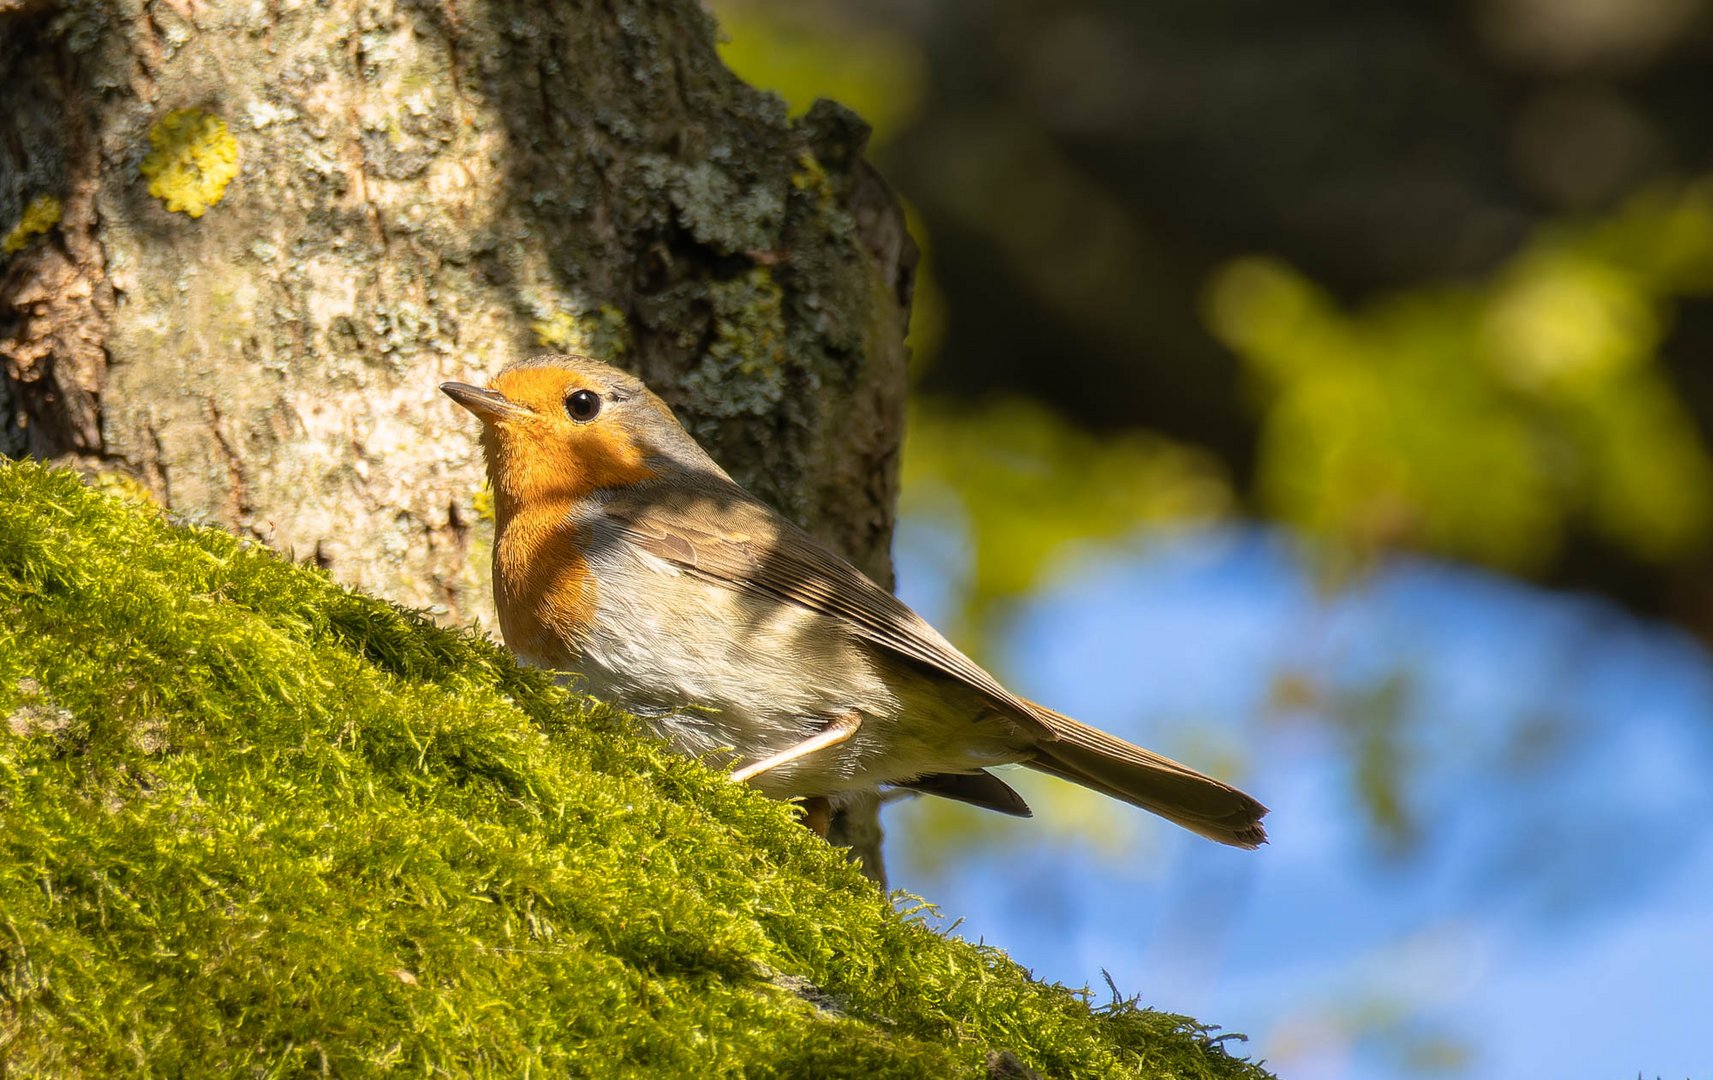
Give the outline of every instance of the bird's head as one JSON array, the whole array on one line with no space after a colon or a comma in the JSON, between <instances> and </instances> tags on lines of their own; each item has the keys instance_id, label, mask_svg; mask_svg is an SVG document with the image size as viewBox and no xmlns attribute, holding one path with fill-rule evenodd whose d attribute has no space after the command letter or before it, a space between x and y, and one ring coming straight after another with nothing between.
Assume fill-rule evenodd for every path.
<instances>
[{"instance_id":1,"label":"bird's head","mask_svg":"<svg viewBox=\"0 0 1713 1080\"><path fill-rule=\"evenodd\" d=\"M482 440L497 501L512 508L577 501L599 491L644 482L671 470L700 469L723 475L679 423L667 405L635 377L605 363L581 356L549 355L509 364L484 388L456 382L442 383L440 389L483 421Z\"/></svg>"}]
</instances>

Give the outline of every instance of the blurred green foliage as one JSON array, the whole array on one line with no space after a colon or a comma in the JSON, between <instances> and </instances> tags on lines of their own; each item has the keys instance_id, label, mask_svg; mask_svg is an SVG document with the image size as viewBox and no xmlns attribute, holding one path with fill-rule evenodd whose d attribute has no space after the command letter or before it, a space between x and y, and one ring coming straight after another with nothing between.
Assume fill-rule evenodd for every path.
<instances>
[{"instance_id":1,"label":"blurred green foliage","mask_svg":"<svg viewBox=\"0 0 1713 1080\"><path fill-rule=\"evenodd\" d=\"M1360 591L1384 556L1406 550L1601 593L1713 636L1702 595L1713 563L1713 379L1702 373L1713 332L1713 182L1682 179L1707 168L1705 4L1334 5L1018 3L716 0L737 72L803 108L818 95L841 98L877 122L877 163L912 201L911 228L928 255L912 333L917 381L904 455L903 513L916 559L926 557L948 635L992 666L1009 615L1078 559L1161 529L1218 522L1242 510L1292 529L1331 587ZM1256 716L1149 715L1147 741L1227 777L1240 778L1257 726L1301 726L1338 761L1376 853L1395 859L1430 850L1439 822L1421 781L1447 755L1480 755L1478 735L1510 723L1495 770L1535 771L1582 735L1544 687L1518 717L1433 709L1446 700L1405 651L1341 679L1336 604L1308 605L1297 637L1270 660L1271 696ZM1387 989L1332 1013L1311 1003L1271 1036L1286 1059L1379 1039L1408 1072L1468 1072L1473 1045L1422 1017L1414 991ZM1029 832L1152 867L1148 825L1066 785L1007 775L1040 813ZM951 875L1020 837L1016 823L928 799L908 810L918 873ZM851 25L899 28L859 65L835 63ZM920 100L901 110L888 99L888 63ZM1051 882L1020 887L1035 912L1050 902ZM1124 730L1128 716L1085 717ZM781 55L806 40L805 63Z\"/></svg>"},{"instance_id":2,"label":"blurred green foliage","mask_svg":"<svg viewBox=\"0 0 1713 1080\"><path fill-rule=\"evenodd\" d=\"M965 649L982 656L1008 605L1036 591L1074 546L1128 537L1141 524L1205 522L1229 513L1234 503L1230 481L1214 457L1147 431L1098 437L1037 403L1014 396L976 404L918 395L912 404L904 461L903 512L951 529L964 539L967 564L958 570L957 612L947 630ZM795 113L828 96L853 108L875 127L874 143L884 146L919 110L927 76L922 51L908 35L887 31L831 5L724 0L715 5L722 29L721 57L745 80L780 94ZM932 275L933 246L920 218L906 206L909 226L923 251L913 306L910 338L914 373L930 364L945 331L943 300ZM1053 228L1053 222L1035 220L1018 205L1017 229Z\"/></svg>"},{"instance_id":3,"label":"blurred green foliage","mask_svg":"<svg viewBox=\"0 0 1713 1080\"><path fill-rule=\"evenodd\" d=\"M1105 437L1091 434L1037 403L1012 397L973 407L921 395L914 401L908 422L901 501L904 514L953 530L961 539L961 612L947 629L965 646L979 652L1007 606L1037 590L1077 547L1132 536L1138 528L1205 523L1227 515L1233 507L1232 485L1211 455L1140 430Z\"/></svg>"},{"instance_id":4,"label":"blurred green foliage","mask_svg":"<svg viewBox=\"0 0 1713 1080\"><path fill-rule=\"evenodd\" d=\"M1545 229L1484 282L1411 288L1347 312L1294 270L1273 260L1245 259L1227 266L1211 284L1206 312L1211 329L1244 360L1263 424L1256 471L1262 510L1364 553L1402 545L1529 573L1550 564L1572 522L1580 521L1643 561L1677 560L1705 546L1713 518L1713 459L1655 357L1679 297L1713 290L1713 188L1694 185L1639 196L1609 219Z\"/></svg>"},{"instance_id":5,"label":"blurred green foliage","mask_svg":"<svg viewBox=\"0 0 1713 1080\"><path fill-rule=\"evenodd\" d=\"M945 3L893 35L875 7L721 0L728 64L801 110L818 96L837 96L876 122L880 164L916 181L946 238L946 264L1007 279L946 282L964 306L951 311L931 274L936 246L916 213L909 222L926 256L912 339L918 377L948 341L938 392L915 392L904 453L903 516L950 540L933 553L948 636L991 666L1009 614L1079 558L1161 528L1198 527L1250 510L1309 536L1328 585L1350 587L1385 554L1406 549L1526 575L1552 575L1570 544L1591 535L1639 564L1676 571L1708 558L1713 521L1713 459L1662 353L1683 300L1713 294L1713 183L1660 182L1603 213L1514 232L1512 253L1482 277L1428 280L1424 270L1390 293L1351 305L1281 257L1198 257L1243 234L1237 230L1203 248L1172 233L1199 230L1184 200L1153 205L1115 178L1115 162L1147 161L1149 177L1172 165L1146 108L1125 115L1126 88L1187 71L1114 30L1073 43L1092 80L1105 62L1111 111L1093 110L1070 139L1054 127L1082 97L1074 77L1039 97L1027 74L990 99L925 98L924 55L951 63L928 29L963 26ZM1410 850L1422 831L1409 792L1415 746L1408 719L1418 688L1410 671L1380 672L1367 687L1320 686L1320 657L1279 657L1271 715L1311 715L1339 738L1378 846L1394 855ZM1047 806L1037 826L1133 846L1131 827L1066 787L1023 783L1028 799ZM1236 718L1153 718L1173 723L1162 748L1238 777ZM939 806L925 811L927 842L968 846L1005 835L1005 824ZM1231 179L1201 193L1239 218L1281 180L1260 154L1251 188ZM1368 163L1381 192L1339 190L1338 202L1378 199L1433 171L1410 158ZM1319 266L1387 266L1387 244L1332 231L1349 251L1314 250ZM1202 286L1202 344L1161 332ZM1092 430L1047 403L1090 397L1118 429ZM1413 218L1394 222L1402 246L1462 248ZM1297 54L1222 53L1211 38L1201 45L1259 80L1268 62ZM1220 116L1241 131L1253 103L1239 94ZM1041 30L1056 25L1043 4L1010 15ZM971 303L1027 297L1024 316ZM1188 96L1159 106L1182 120L1199 115ZM992 384L1038 387L1038 397L968 389ZM973 63L947 78L990 91ZM1338 133L1355 170L1361 128ZM1041 324L1053 329L1023 342L1002 333ZM1172 439L1126 415L1147 408ZM1246 435L1210 423L1229 410ZM1084 29L1109 25L1083 9Z\"/></svg>"},{"instance_id":6,"label":"blurred green foliage","mask_svg":"<svg viewBox=\"0 0 1713 1080\"><path fill-rule=\"evenodd\" d=\"M1134 535L1139 528L1185 527L1226 517L1235 505L1229 478L1213 456L1148 432L1129 432L1110 437L1094 436L1034 401L1012 397L975 406L918 394L908 419L901 494L901 515L954 537L947 565L937 567L939 580L950 589L950 615L939 620L951 640L990 666L998 668L997 638L1014 606L1075 564L1076 555ZM1004 775L1040 813L1030 827L1118 855L1138 851L1140 815L1115 813L1111 801L1084 789L1014 770ZM982 843L1001 843L1017 834L1012 820L929 799L915 829L946 850L973 849ZM1196 759L1212 766L1209 754Z\"/></svg>"},{"instance_id":7,"label":"blurred green foliage","mask_svg":"<svg viewBox=\"0 0 1713 1080\"><path fill-rule=\"evenodd\" d=\"M720 54L729 67L754 86L779 94L797 114L821 97L833 99L858 112L874 129L873 144L882 144L908 125L920 107L926 78L926 59L912 38L865 20L851 18L838 7L815 3L793 4L749 3L742 0L725 0L715 5L722 31Z\"/></svg>"},{"instance_id":8,"label":"blurred green foliage","mask_svg":"<svg viewBox=\"0 0 1713 1080\"><path fill-rule=\"evenodd\" d=\"M1405 289L1349 311L1300 274L1276 260L1250 257L1225 266L1209 285L1206 315L1211 330L1243 360L1249 394L1261 425L1254 472L1256 509L1318 537L1361 562L1402 547L1530 574L1551 565L1572 526L1584 525L1640 560L1670 563L1705 551L1713 525L1713 457L1656 355L1681 297L1713 293L1713 186L1697 184L1649 192L1605 219L1545 228L1485 281ZM960 582L958 638L980 649L1009 604L1039 588L1068 552L1165 524L1199 524L1228 515L1239 501L1214 455L1148 432L1090 433L1038 403L1009 398L975 404L919 397L911 416L905 457L904 512L955 525L964 538L970 566Z\"/></svg>"},{"instance_id":9,"label":"blurred green foliage","mask_svg":"<svg viewBox=\"0 0 1713 1080\"><path fill-rule=\"evenodd\" d=\"M1328 542L1321 550L1367 558L1400 547L1528 574L1549 573L1571 534L1590 533L1644 564L1678 564L1705 557L1713 524L1713 459L1659 355L1680 299L1713 294L1713 190L1705 183L1657 184L1601 218L1548 223L1483 279L1412 285L1349 308L1283 260L1246 257L1217 268L1207 289L1202 321L1213 337L1238 357L1237 380L1210 389L1247 409L1257 427L1253 460L1210 431L1207 454L1133 433L1088 435L1051 411L1005 398L917 403L905 465L908 512L963 522L973 566L962 582L960 638L980 644L1008 603L1037 587L1065 549L1126 535L1126 525L1209 517L1233 504L1213 457L1254 480L1239 496L1259 511ZM1173 273L1142 256L1112 261L1110 249L1138 228L1120 193L1100 184L1068 150L1025 122L1025 104L993 102L995 112L970 115L942 131L963 149L934 160L960 174L944 181L962 194L940 209L989 248L1039 303L1135 353L1136 366L1168 369L1179 360L1120 326ZM727 36L722 54L739 74L804 109L816 96L839 97L875 123L882 162L906 129L932 120L926 58L939 55L927 28L958 25L943 6L904 19L867 6L723 0L715 6ZM919 295L918 371L929 362L950 321L930 277ZM1089 40L1078 47L1137 81L1166 69L1139 66L1146 52L1105 53ZM932 243L914 214L911 227L931 256ZM1081 101L1065 84L1054 101Z\"/></svg>"}]
</instances>

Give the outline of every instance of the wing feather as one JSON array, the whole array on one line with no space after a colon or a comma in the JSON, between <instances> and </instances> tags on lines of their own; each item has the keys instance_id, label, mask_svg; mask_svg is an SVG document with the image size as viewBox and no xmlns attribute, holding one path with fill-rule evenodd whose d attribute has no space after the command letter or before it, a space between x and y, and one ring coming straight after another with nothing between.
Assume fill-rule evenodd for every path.
<instances>
[{"instance_id":1,"label":"wing feather","mask_svg":"<svg viewBox=\"0 0 1713 1080\"><path fill-rule=\"evenodd\" d=\"M731 483L709 476L704 483L671 490L642 488L615 494L603 505L596 528L604 524L625 541L686 570L733 588L750 587L843 621L865 640L960 682L985 697L1040 738L1054 739L1053 729L1029 703L1006 690L991 675L957 649L910 608L800 528L790 523Z\"/></svg>"},{"instance_id":2,"label":"wing feather","mask_svg":"<svg viewBox=\"0 0 1713 1080\"><path fill-rule=\"evenodd\" d=\"M630 544L685 570L734 589L753 589L844 622L863 639L975 690L1034 736L1036 746L1023 763L1159 814L1208 838L1241 847L1255 847L1267 838L1260 822L1267 809L1247 794L1195 770L1010 693L907 606L805 532L788 522L724 477L700 474L695 482L656 488L642 485L612 494L594 516L595 535ZM988 775L986 784L981 777L922 777L915 786L1011 813L1028 813L1020 798L997 795L1004 782Z\"/></svg>"}]
</instances>

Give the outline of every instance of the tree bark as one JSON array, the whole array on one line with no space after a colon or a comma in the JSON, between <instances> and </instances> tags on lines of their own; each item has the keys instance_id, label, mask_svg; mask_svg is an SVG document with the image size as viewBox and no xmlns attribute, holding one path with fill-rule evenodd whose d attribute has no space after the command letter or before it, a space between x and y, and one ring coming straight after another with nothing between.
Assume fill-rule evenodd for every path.
<instances>
[{"instance_id":1,"label":"tree bark","mask_svg":"<svg viewBox=\"0 0 1713 1080\"><path fill-rule=\"evenodd\" d=\"M792 122L779 101L740 82L717 59L712 20L691 0L537 3L513 0L209 3L204 0L0 0L0 232L9 250L0 266L0 449L135 478L170 510L227 527L326 566L339 580L455 621L489 621L489 527L481 512L482 461L468 417L435 391L441 379L480 381L515 357L544 350L592 352L642 374L735 477L887 583L904 387L904 337L915 252L892 196L862 158L866 126L831 102Z\"/></svg>"}]
</instances>

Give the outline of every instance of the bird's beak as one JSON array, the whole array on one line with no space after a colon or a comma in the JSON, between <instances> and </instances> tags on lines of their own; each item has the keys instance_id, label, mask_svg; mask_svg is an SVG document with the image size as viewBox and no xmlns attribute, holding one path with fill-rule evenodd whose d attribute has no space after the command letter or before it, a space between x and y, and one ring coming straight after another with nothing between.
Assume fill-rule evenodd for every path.
<instances>
[{"instance_id":1,"label":"bird's beak","mask_svg":"<svg viewBox=\"0 0 1713 1080\"><path fill-rule=\"evenodd\" d=\"M513 403L497 392L458 382L440 383L440 389L455 401L485 421L497 421L520 418L531 414L525 409Z\"/></svg>"}]
</instances>

